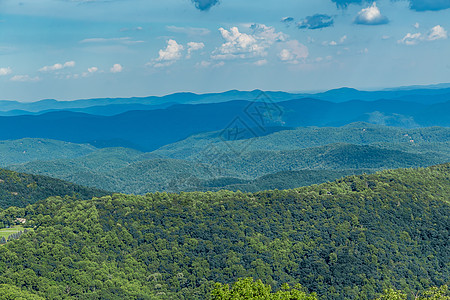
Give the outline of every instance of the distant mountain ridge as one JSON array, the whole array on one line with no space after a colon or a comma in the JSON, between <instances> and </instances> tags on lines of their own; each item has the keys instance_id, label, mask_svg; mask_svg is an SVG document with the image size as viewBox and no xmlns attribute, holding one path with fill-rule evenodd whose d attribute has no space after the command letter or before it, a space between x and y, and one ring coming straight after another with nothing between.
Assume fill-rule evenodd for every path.
<instances>
[{"instance_id":1,"label":"distant mountain ridge","mask_svg":"<svg viewBox=\"0 0 450 300\"><path fill-rule=\"evenodd\" d=\"M53 139L77 143L88 143L100 147L129 147L148 152L168 144L182 140L194 134L239 126L256 136L264 135L268 127L342 126L349 123L361 121L378 124L409 128L431 126L450 126L448 115L450 108L450 102L428 105L418 103L389 100L365 101L352 101L337 103L314 99L296 99L277 103L269 102L234 101L210 104L178 104L165 109L159 109L144 111L131 111L112 116L102 116L63 111L31 116L0 117L0 128L9 128L0 132L0 140L25 138L25 137ZM273 116L268 108L276 111ZM259 117L253 114L259 109ZM265 105L269 108L256 107ZM264 118L259 121L254 118ZM261 121L265 124L257 124Z\"/></svg>"},{"instance_id":2,"label":"distant mountain ridge","mask_svg":"<svg viewBox=\"0 0 450 300\"><path fill-rule=\"evenodd\" d=\"M318 93L292 93L277 91L263 91L259 90L247 91L232 90L221 93L214 93L198 94L185 92L171 94L164 96L132 97L128 98L99 98L63 101L51 99L42 100L34 102L26 102L10 101L4 100L0 101L0 116L9 116L43 114L48 112L64 110L109 116L133 110L152 110L160 108L166 108L175 104L193 104L218 103L239 100L243 100L252 101L263 95L275 102L281 102L296 99L312 98L337 103L353 100L369 101L382 100L397 100L427 104L432 104L450 101L450 87L442 84L442 88L431 88L419 87L408 89L397 89L377 91L362 91L351 88L340 88Z\"/></svg>"}]
</instances>

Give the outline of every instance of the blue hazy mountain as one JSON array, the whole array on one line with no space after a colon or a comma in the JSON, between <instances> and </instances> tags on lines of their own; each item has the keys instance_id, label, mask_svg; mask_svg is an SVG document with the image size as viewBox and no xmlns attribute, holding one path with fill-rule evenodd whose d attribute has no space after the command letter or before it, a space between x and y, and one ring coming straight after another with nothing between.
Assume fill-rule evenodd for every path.
<instances>
[{"instance_id":1,"label":"blue hazy mountain","mask_svg":"<svg viewBox=\"0 0 450 300\"><path fill-rule=\"evenodd\" d=\"M247 100L252 101L260 97L262 90L244 91L233 90L221 93L194 94L196 93L177 93L159 97L155 96L143 97L117 98L101 98L85 99L69 101L59 101L52 99L48 99L35 102L26 103L15 101L0 101L0 116L10 116L40 114L55 111L63 110L101 115L112 115L134 110L150 110L169 107L174 104L188 104L215 103L226 102L236 100ZM309 98L319 99L337 103L353 100L371 101L385 99L392 99L411 102L430 104L445 102L450 100L450 87L444 84L443 85L426 87L421 86L378 91L362 91L351 88L340 88L318 93L294 93L267 91L265 95L275 102L279 102L296 99Z\"/></svg>"},{"instance_id":2,"label":"blue hazy mountain","mask_svg":"<svg viewBox=\"0 0 450 300\"><path fill-rule=\"evenodd\" d=\"M362 101L356 100L339 103L309 98L278 102L280 103L268 102L234 101L205 104L179 104L163 109L132 111L112 116L103 116L65 111L52 112L39 115L28 115L8 117L0 117L0 128L8 129L0 131L0 140L27 138L45 138L77 143L88 143L97 147L126 147L146 151L151 151L165 145L179 141L197 133L221 130L227 128L238 129L254 136L266 135L270 127L281 131L283 127L326 126L339 126L360 121L384 125L412 128L427 126L450 126L450 102L427 105L422 103L393 100Z\"/></svg>"}]
</instances>

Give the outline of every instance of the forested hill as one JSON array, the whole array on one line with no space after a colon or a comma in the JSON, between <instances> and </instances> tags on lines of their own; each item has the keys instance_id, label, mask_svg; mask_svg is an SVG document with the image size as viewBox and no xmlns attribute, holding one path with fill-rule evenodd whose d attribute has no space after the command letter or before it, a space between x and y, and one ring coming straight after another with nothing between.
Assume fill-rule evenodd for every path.
<instances>
[{"instance_id":1,"label":"forested hill","mask_svg":"<svg viewBox=\"0 0 450 300\"><path fill-rule=\"evenodd\" d=\"M24 174L2 169L0 169L0 208L6 208L10 206L24 207L25 206L47 198L53 196L75 196L85 200L106 195L107 192L98 189L85 187L45 176Z\"/></svg>"},{"instance_id":2,"label":"forested hill","mask_svg":"<svg viewBox=\"0 0 450 300\"><path fill-rule=\"evenodd\" d=\"M352 176L328 183L284 191L268 191L251 194L225 191L202 193L198 192L177 194L157 193L144 196L129 196L117 194L87 201L53 198L22 209L11 208L0 213L0 218L24 216L35 229L0 247L0 282L49 299L207 299L216 282L231 283L242 277L253 277L271 285L277 291L284 282L292 286L299 283L322 299L376 299L384 289L392 288L401 289L413 299L413 293L426 288L448 284L450 280L450 200L450 163L429 168L390 170L370 175Z\"/></svg>"}]
</instances>

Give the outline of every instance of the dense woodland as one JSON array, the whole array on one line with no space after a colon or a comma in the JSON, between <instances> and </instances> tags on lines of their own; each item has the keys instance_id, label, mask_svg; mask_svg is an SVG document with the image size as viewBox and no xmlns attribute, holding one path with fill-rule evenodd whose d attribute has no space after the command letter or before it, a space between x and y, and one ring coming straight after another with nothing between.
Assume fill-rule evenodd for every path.
<instances>
[{"instance_id":1,"label":"dense woodland","mask_svg":"<svg viewBox=\"0 0 450 300\"><path fill-rule=\"evenodd\" d=\"M424 167L450 161L450 129L441 127L410 129L390 127L359 122L340 127L313 127L301 128L267 127L264 136L255 137L248 129L241 136L230 139L232 128L220 131L203 133L163 147L155 151L147 153L128 148L112 148L96 149L92 147L48 140L38 139L30 139L4 142L4 148L8 147L9 151L4 151L5 162L20 158L23 164L12 164L7 167L15 171L53 177L86 186L116 192L134 194L145 194L150 192L209 191L224 189L251 192L273 189L284 189L317 184L336 179L346 175L372 173L379 170L393 168ZM53 153L68 153L66 159ZM284 181L280 179L280 173L288 176ZM45 151L49 153L47 157L42 156Z\"/></svg>"},{"instance_id":2,"label":"dense woodland","mask_svg":"<svg viewBox=\"0 0 450 300\"><path fill-rule=\"evenodd\" d=\"M96 196L98 197L108 194L107 192L93 188L89 188L45 176L24 174L2 169L0 169L0 208L6 208L10 206L24 207L28 205L51 196L74 196L78 198L86 200Z\"/></svg>"},{"instance_id":3,"label":"dense woodland","mask_svg":"<svg viewBox=\"0 0 450 300\"><path fill-rule=\"evenodd\" d=\"M450 277L450 163L423 169L386 170L375 174L350 176L333 182L290 190L249 193L225 191L203 193L199 192L173 194L159 193L137 196L117 194L85 201L67 197L53 197L22 208L11 207L0 212L0 217L5 223L12 222L18 217L27 218L27 226L35 228L0 248L0 287L13 286L12 291L18 290L48 299L206 299L218 292L225 293L223 299L227 299L227 287L215 283L231 284L241 278L252 277L270 286L273 292L286 290L286 284L295 288L300 283L299 291L310 297L316 293L319 299L404 299L404 294L411 300L420 291L422 296L436 286L444 296ZM245 288L253 288L249 279ZM390 298L382 293L396 295Z\"/></svg>"}]
</instances>

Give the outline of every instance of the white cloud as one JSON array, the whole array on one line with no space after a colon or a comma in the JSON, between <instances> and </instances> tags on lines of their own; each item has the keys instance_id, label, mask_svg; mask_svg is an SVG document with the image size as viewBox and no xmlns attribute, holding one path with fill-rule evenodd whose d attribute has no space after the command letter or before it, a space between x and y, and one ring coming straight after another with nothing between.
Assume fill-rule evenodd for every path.
<instances>
[{"instance_id":1,"label":"white cloud","mask_svg":"<svg viewBox=\"0 0 450 300\"><path fill-rule=\"evenodd\" d=\"M446 39L448 38L448 34L447 32L442 26L438 25L434 27L433 27L426 38L430 41L432 41L440 39Z\"/></svg>"},{"instance_id":2,"label":"white cloud","mask_svg":"<svg viewBox=\"0 0 450 300\"><path fill-rule=\"evenodd\" d=\"M59 70L70 67L74 67L76 63L73 61L68 61L63 64L59 63L49 66L45 66L38 70L41 72L47 72Z\"/></svg>"},{"instance_id":3,"label":"white cloud","mask_svg":"<svg viewBox=\"0 0 450 300\"><path fill-rule=\"evenodd\" d=\"M92 67L88 68L88 70L89 73L94 73L98 71L98 68L96 67Z\"/></svg>"},{"instance_id":4,"label":"white cloud","mask_svg":"<svg viewBox=\"0 0 450 300\"><path fill-rule=\"evenodd\" d=\"M66 67L74 67L75 66L75 62L73 61L69 61L65 63L64 63L63 67L65 68Z\"/></svg>"},{"instance_id":5,"label":"white cloud","mask_svg":"<svg viewBox=\"0 0 450 300\"><path fill-rule=\"evenodd\" d=\"M83 77L87 77L92 74L97 72L98 70L98 68L96 67L91 67L87 69L87 72L84 72L80 75Z\"/></svg>"},{"instance_id":6,"label":"white cloud","mask_svg":"<svg viewBox=\"0 0 450 300\"><path fill-rule=\"evenodd\" d=\"M402 39L398 40L398 43L408 45L415 45L419 43L421 41L433 41L441 39L446 39L448 38L448 34L446 30L441 26L439 25L435 25L427 34L417 33L407 33Z\"/></svg>"},{"instance_id":7,"label":"white cloud","mask_svg":"<svg viewBox=\"0 0 450 300\"><path fill-rule=\"evenodd\" d=\"M281 61L293 64L297 64L301 62L299 61L306 58L309 56L309 52L307 47L296 40L290 40L292 41L285 42L283 46L283 48L279 54L279 57Z\"/></svg>"},{"instance_id":8,"label":"white cloud","mask_svg":"<svg viewBox=\"0 0 450 300\"><path fill-rule=\"evenodd\" d=\"M0 76L3 76L8 75L12 73L12 69L9 67L4 67L0 68Z\"/></svg>"},{"instance_id":9,"label":"white cloud","mask_svg":"<svg viewBox=\"0 0 450 300\"><path fill-rule=\"evenodd\" d=\"M226 59L230 59L256 57L263 57L267 55L267 49L275 43L287 40L287 35L281 32L276 32L274 28L261 24L255 24L247 26L253 33L241 33L237 27L231 27L229 31L221 27L219 30L225 42L213 52L212 58L221 60Z\"/></svg>"},{"instance_id":10,"label":"white cloud","mask_svg":"<svg viewBox=\"0 0 450 300\"><path fill-rule=\"evenodd\" d=\"M205 28L184 27L170 26L166 26L166 29L171 32L177 33L181 33L193 36L202 36L210 34L210 30Z\"/></svg>"},{"instance_id":11,"label":"white cloud","mask_svg":"<svg viewBox=\"0 0 450 300\"><path fill-rule=\"evenodd\" d=\"M22 82L36 82L41 80L38 76L34 77L30 77L29 75L15 75L10 79L11 81Z\"/></svg>"},{"instance_id":12,"label":"white cloud","mask_svg":"<svg viewBox=\"0 0 450 300\"><path fill-rule=\"evenodd\" d=\"M175 40L171 39L167 41L167 47L164 49L159 50L159 57L151 62L146 65L148 65L153 66L157 68L170 66L182 57L182 51L184 50L184 46L180 44L178 44Z\"/></svg>"},{"instance_id":13,"label":"white cloud","mask_svg":"<svg viewBox=\"0 0 450 300\"><path fill-rule=\"evenodd\" d=\"M334 40L330 42L326 41L323 42L322 45L327 46L335 46L343 44L347 39L347 35L345 35L341 37L338 41L334 41Z\"/></svg>"},{"instance_id":14,"label":"white cloud","mask_svg":"<svg viewBox=\"0 0 450 300\"><path fill-rule=\"evenodd\" d=\"M413 28L419 29L420 27L420 25L417 21L413 26L415 27Z\"/></svg>"},{"instance_id":15,"label":"white cloud","mask_svg":"<svg viewBox=\"0 0 450 300\"><path fill-rule=\"evenodd\" d=\"M361 10L358 14L355 20L356 25L357 24L368 25L376 25L387 24L389 21L386 17L382 16L382 15L379 9L376 4L376 2L372 2L374 3L369 7Z\"/></svg>"},{"instance_id":16,"label":"white cloud","mask_svg":"<svg viewBox=\"0 0 450 300\"><path fill-rule=\"evenodd\" d=\"M123 67L119 64L114 64L112 68L111 66L110 72L113 73L119 73L123 71Z\"/></svg>"},{"instance_id":17,"label":"white cloud","mask_svg":"<svg viewBox=\"0 0 450 300\"><path fill-rule=\"evenodd\" d=\"M205 47L204 43L190 42L187 44L188 48L188 53L186 58L191 58L191 56L192 52L200 50L204 48Z\"/></svg>"},{"instance_id":18,"label":"white cloud","mask_svg":"<svg viewBox=\"0 0 450 300\"><path fill-rule=\"evenodd\" d=\"M414 45L418 43L422 37L421 33L417 33L413 34L412 33L408 33L400 40L398 40L398 43L408 45Z\"/></svg>"},{"instance_id":19,"label":"white cloud","mask_svg":"<svg viewBox=\"0 0 450 300\"><path fill-rule=\"evenodd\" d=\"M197 69L198 68L206 68L210 66L211 64L211 62L207 61L202 61L196 64Z\"/></svg>"},{"instance_id":20,"label":"white cloud","mask_svg":"<svg viewBox=\"0 0 450 300\"><path fill-rule=\"evenodd\" d=\"M262 66L267 64L269 62L265 59L261 59L263 60L259 60L254 63L254 65L258 66Z\"/></svg>"}]
</instances>

